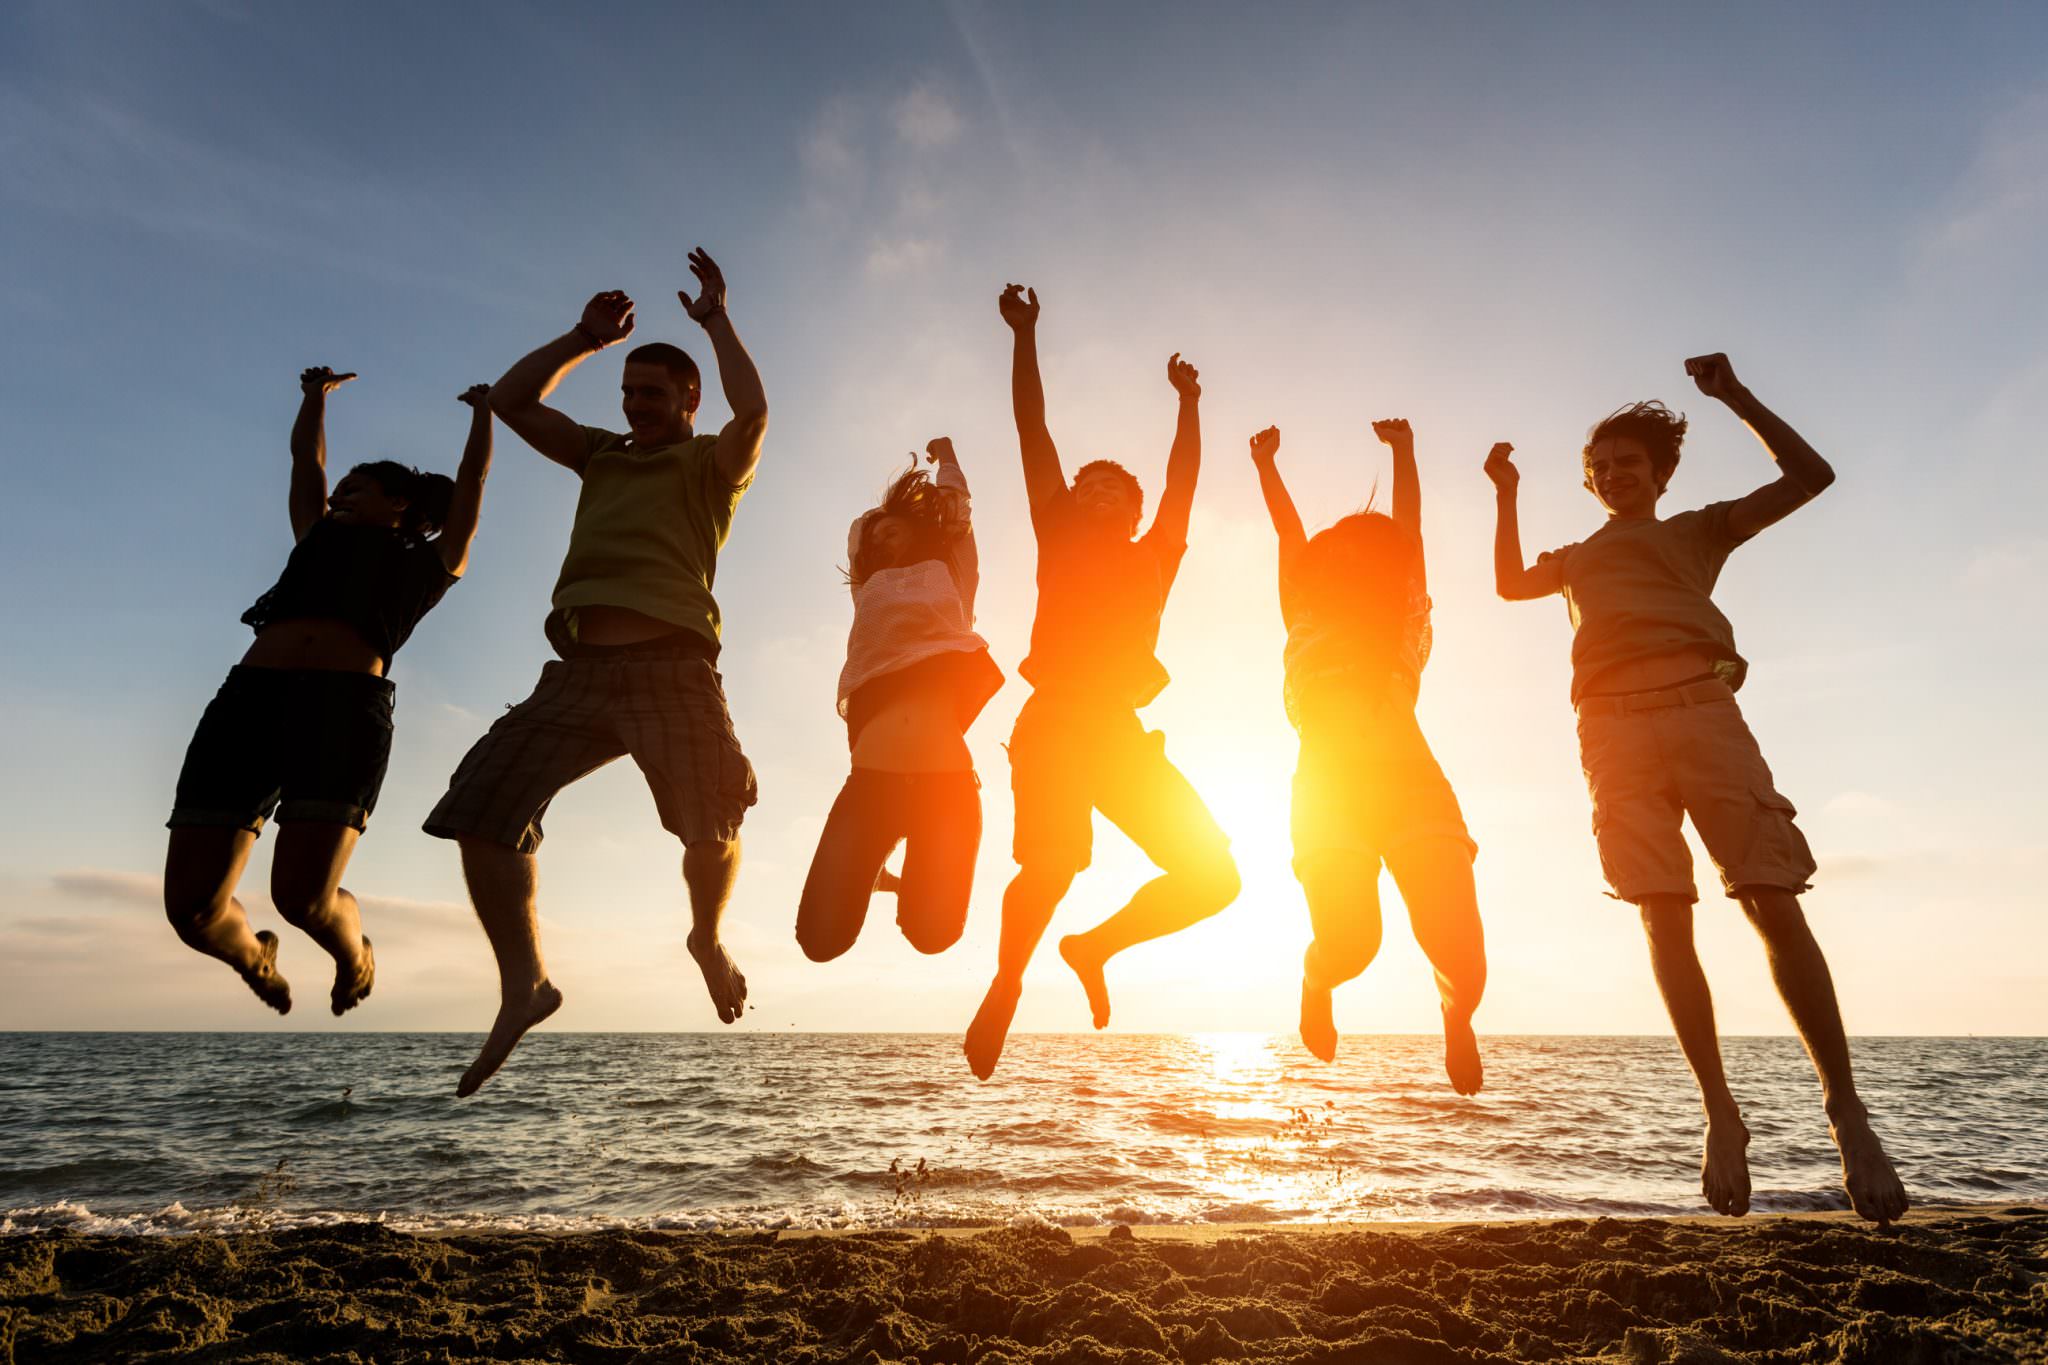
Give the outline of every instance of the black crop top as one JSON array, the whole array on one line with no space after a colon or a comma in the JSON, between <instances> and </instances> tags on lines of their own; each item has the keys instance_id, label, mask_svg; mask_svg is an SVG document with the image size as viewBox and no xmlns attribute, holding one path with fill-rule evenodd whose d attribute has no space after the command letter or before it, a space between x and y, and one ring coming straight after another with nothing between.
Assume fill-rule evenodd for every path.
<instances>
[{"instance_id":1,"label":"black crop top","mask_svg":"<svg viewBox=\"0 0 2048 1365\"><path fill-rule=\"evenodd\" d=\"M436 547L391 528L350 524L322 518L297 542L278 581L244 613L240 620L259 632L280 621L301 618L336 619L356 629L387 664L419 623L458 578L447 571Z\"/></svg>"}]
</instances>

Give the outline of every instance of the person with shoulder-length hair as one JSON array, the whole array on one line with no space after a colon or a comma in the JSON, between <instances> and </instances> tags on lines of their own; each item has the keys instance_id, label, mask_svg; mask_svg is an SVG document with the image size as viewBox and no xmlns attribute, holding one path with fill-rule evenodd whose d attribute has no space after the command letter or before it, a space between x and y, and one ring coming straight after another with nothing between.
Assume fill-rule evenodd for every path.
<instances>
[{"instance_id":1,"label":"person with shoulder-length hair","mask_svg":"<svg viewBox=\"0 0 2048 1365\"><path fill-rule=\"evenodd\" d=\"M809 959L828 962L850 948L861 931L874 889L896 892L898 925L918 951L937 954L957 941L965 926L982 826L980 784L963 735L1004 680L983 639L973 628L978 566L967 484L950 440L941 436L926 446L934 473L913 466L893 480L882 501L855 520L849 532L847 574L855 612L838 689L838 709L847 726L852 768L827 820L802 893L795 935ZM900 877L887 873L885 863L899 842L906 846Z\"/></svg>"},{"instance_id":2,"label":"person with shoulder-length hair","mask_svg":"<svg viewBox=\"0 0 2048 1365\"><path fill-rule=\"evenodd\" d=\"M1401 891L1415 937L1435 971L1444 1029L1446 1070L1455 1090L1469 1095L1482 1088L1482 1064L1472 1021L1486 983L1486 958L1473 874L1475 849L1456 797L1416 720L1415 707L1432 637L1421 522L1421 498L1412 431L1404 418L1372 424L1394 461L1392 513L1356 512L1309 538L1277 467L1281 433L1270 427L1250 438L1251 455L1279 542L1279 598L1286 628L1285 706L1302 740L1291 807L1295 870L1307 900L1314 936L1304 956L1299 1028L1304 1045L1321 1060L1334 1061L1337 1045L1331 993L1371 964L1383 937L1378 875L1383 864Z\"/></svg>"},{"instance_id":3,"label":"person with shoulder-length hair","mask_svg":"<svg viewBox=\"0 0 2048 1365\"><path fill-rule=\"evenodd\" d=\"M376 971L371 942L362 932L358 902L339 882L378 797L391 749L395 691L387 674L393 655L466 568L492 452L489 386L477 384L458 396L472 408L469 436L454 480L388 460L356 465L329 491L324 430L325 396L357 376L316 367L301 374L302 403L291 434L290 519L296 542L280 578L242 617L257 637L202 714L177 782L164 881L166 915L184 943L233 967L262 1001L281 1014L291 1009L291 991L277 964L279 937L268 930L253 932L235 890L262 826L274 814L280 826L271 879L271 896L283 918L312 937L336 962L330 1008L339 1016L369 995Z\"/></svg>"}]
</instances>

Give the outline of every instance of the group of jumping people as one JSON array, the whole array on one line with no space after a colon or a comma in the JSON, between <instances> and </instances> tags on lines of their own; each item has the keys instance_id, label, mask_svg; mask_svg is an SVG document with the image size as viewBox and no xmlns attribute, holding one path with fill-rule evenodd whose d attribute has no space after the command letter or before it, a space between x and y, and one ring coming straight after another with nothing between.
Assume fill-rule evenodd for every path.
<instances>
[{"instance_id":1,"label":"group of jumping people","mask_svg":"<svg viewBox=\"0 0 2048 1365\"><path fill-rule=\"evenodd\" d=\"M571 329L460 396L473 418L454 480L386 460L356 466L329 489L323 423L327 395L356 376L309 368L291 441L290 515L296 543L276 584L243 615L256 639L203 713L177 781L165 878L166 912L185 943L228 964L271 1009L292 1007L274 932L253 932L234 889L264 822L279 821L271 890L278 911L334 958L331 1010L341 1015L371 993L376 959L342 872L377 800L392 737L391 657L464 571L491 460L492 416L581 481L575 517L544 632L558 657L466 753L423 828L458 845L468 890L500 969L501 1007L457 1094L473 1094L562 1002L540 951L535 874L544 813L561 789L624 754L642 768L664 827L680 840L692 922L687 941L721 1022L743 1017L748 984L718 934L739 867L739 828L758 791L722 693L715 561L760 462L769 411L760 376L728 317L723 273L700 249L678 303L707 336L732 417L715 435L696 431L703 381L688 353L662 341L629 350L620 382L625 432L581 425L545 401L567 372L635 331L635 302L619 290L596 294ZM1908 1200L1858 1098L1834 986L1798 903L1816 864L1735 702L1747 666L1710 594L1729 553L1830 486L1832 468L1713 354L1684 362L1697 387L1751 426L1779 475L1742 498L1661 517L1688 423L1657 401L1626 405L1594 425L1583 449L1584 482L1607 516L1587 538L1526 562L1509 444L1494 445L1483 465L1498 491L1495 582L1504 599L1564 595L1574 631L1572 694L1602 867L1616 897L1640 908L1655 975L1706 1110L1702 1193L1719 1212L1748 1208L1747 1132L1723 1073L1709 991L1692 943L1695 885L1681 821L1687 815L1766 946L1773 975L1817 1071L1853 1208L1882 1225L1904 1214ZM1179 409L1161 498L1143 535L1143 488L1122 464L1097 458L1067 477L1045 418L1035 291L1008 285L998 307L1013 336L1012 396L1037 557L1038 606L1020 673L1032 688L1009 738L1017 872L1003 894L997 971L963 1041L969 1067L986 1080L1000 1060L1031 956L1092 849L1094 811L1120 828L1161 870L1111 917L1058 943L1101 1029L1111 1017L1105 966L1126 948L1185 929L1230 905L1242 884L1225 833L1138 714L1169 681L1155 651L1162 615L1184 553L1201 455L1199 371L1176 353L1165 369ZM1448 1079L1464 1095L1483 1083L1473 1019L1487 981L1472 837L1414 713L1432 638L1414 438L1405 419L1372 423L1393 464L1391 512L1363 510L1309 536L1279 471L1276 427L1250 437L1250 454L1277 537L1287 716L1301 736L1290 825L1313 933L1302 963L1300 1037L1325 1062L1337 1054L1332 991L1367 968L1381 943L1380 867L1392 873L1439 988ZM855 943L875 894L894 894L902 933L922 953L946 950L964 931L981 831L980 785L964 735L1005 680L973 615L979 574L968 484L950 439L937 438L850 527L845 557L854 615L836 695L851 754L797 905L795 936L808 958L829 961Z\"/></svg>"}]
</instances>

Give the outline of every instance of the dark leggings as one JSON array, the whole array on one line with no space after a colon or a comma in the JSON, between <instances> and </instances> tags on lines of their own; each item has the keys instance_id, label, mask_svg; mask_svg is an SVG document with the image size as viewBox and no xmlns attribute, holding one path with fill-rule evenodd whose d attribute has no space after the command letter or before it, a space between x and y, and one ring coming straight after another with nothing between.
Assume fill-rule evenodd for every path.
<instances>
[{"instance_id":1,"label":"dark leggings","mask_svg":"<svg viewBox=\"0 0 2048 1365\"><path fill-rule=\"evenodd\" d=\"M937 953L957 942L964 929L982 826L979 780L974 772L895 773L855 767L834 803L811 865L800 903L795 935L807 956L814 961L831 961L852 946L862 929L876 877L899 842L907 842L898 898L898 923L909 942L922 953Z\"/></svg>"}]
</instances>

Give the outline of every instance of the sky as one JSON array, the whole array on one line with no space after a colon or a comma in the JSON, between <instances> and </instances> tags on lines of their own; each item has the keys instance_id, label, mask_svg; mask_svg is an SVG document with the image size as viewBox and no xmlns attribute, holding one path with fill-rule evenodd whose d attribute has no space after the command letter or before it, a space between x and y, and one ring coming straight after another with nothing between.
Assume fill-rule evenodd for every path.
<instances>
[{"instance_id":1,"label":"sky","mask_svg":"<svg viewBox=\"0 0 2048 1365\"><path fill-rule=\"evenodd\" d=\"M192 724L249 637L238 621L289 552L286 437L305 365L360 372L329 406L332 461L393 457L452 472L467 424L454 396L567 328L592 292L621 287L640 300L638 336L709 352L674 301L692 245L716 255L773 413L765 458L718 567L731 713L761 783L725 937L752 984L751 1030L960 1030L986 987L1011 857L1007 759L1034 593L997 292L1012 279L1037 287L1050 426L1067 459L1120 458L1157 494L1175 414L1163 361L1179 350L1202 369L1205 460L1187 556L1159 641L1173 683L1145 715L1232 834L1246 891L1225 913L1111 966L1119 1030L1291 1030L1307 921L1285 833L1295 739L1282 714L1274 547L1244 443L1269 422L1311 530L1389 487L1370 419L1406 415L1417 432L1437 637L1419 715L1472 825L1492 969L1483 1033L1665 1032L1634 911L1604 896L1567 701L1569 626L1562 601L1504 604L1491 592L1489 444L1517 446L1528 552L1583 538L1601 519L1576 470L1586 427L1622 402L1659 396L1694 417L1667 510L1739 495L1774 473L1752 436L1684 379L1684 356L1725 349L1743 380L1835 464L1837 486L1733 556L1716 594L1752 667L1741 701L1821 863L1806 903L1855 1034L2048 1032L2044 736L2048 350L2048 12L2039 7L951 5L615 7L28 3L0 9L0 406L8 424L0 706L0 1028L483 1029L496 981L450 846L417 831L462 752L550 657L541 629L577 488L503 428L469 572L396 659L398 739L381 802L348 874L380 951L376 995L340 1023L324 1014L325 957L288 928L282 962L302 1007L277 1021L222 966L184 950L161 918L162 823ZM914 952L879 899L862 942L834 964L807 963L792 939L797 890L848 759L832 699L851 610L837 571L847 526L915 447L952 435L975 491L983 570L979 625L1011 679L971 733L988 815L967 936L940 958ZM719 1028L687 957L679 856L634 768L621 763L568 790L550 811L540 865L544 941L568 1030ZM1701 948L1725 1033L1787 1032L1758 944L1699 852ZM1346 1032L1430 1030L1435 994L1389 882L1386 949L1336 1005ZM1094 924L1150 874L1143 857L1099 821L1096 859L1055 919L1055 934ZM1082 992L1048 949L1028 978L1018 1029L1086 1029ZM617 354L579 369L555 400L581 422L617 425ZM264 838L241 888L257 927L275 927ZM726 412L707 372L706 422Z\"/></svg>"}]
</instances>

